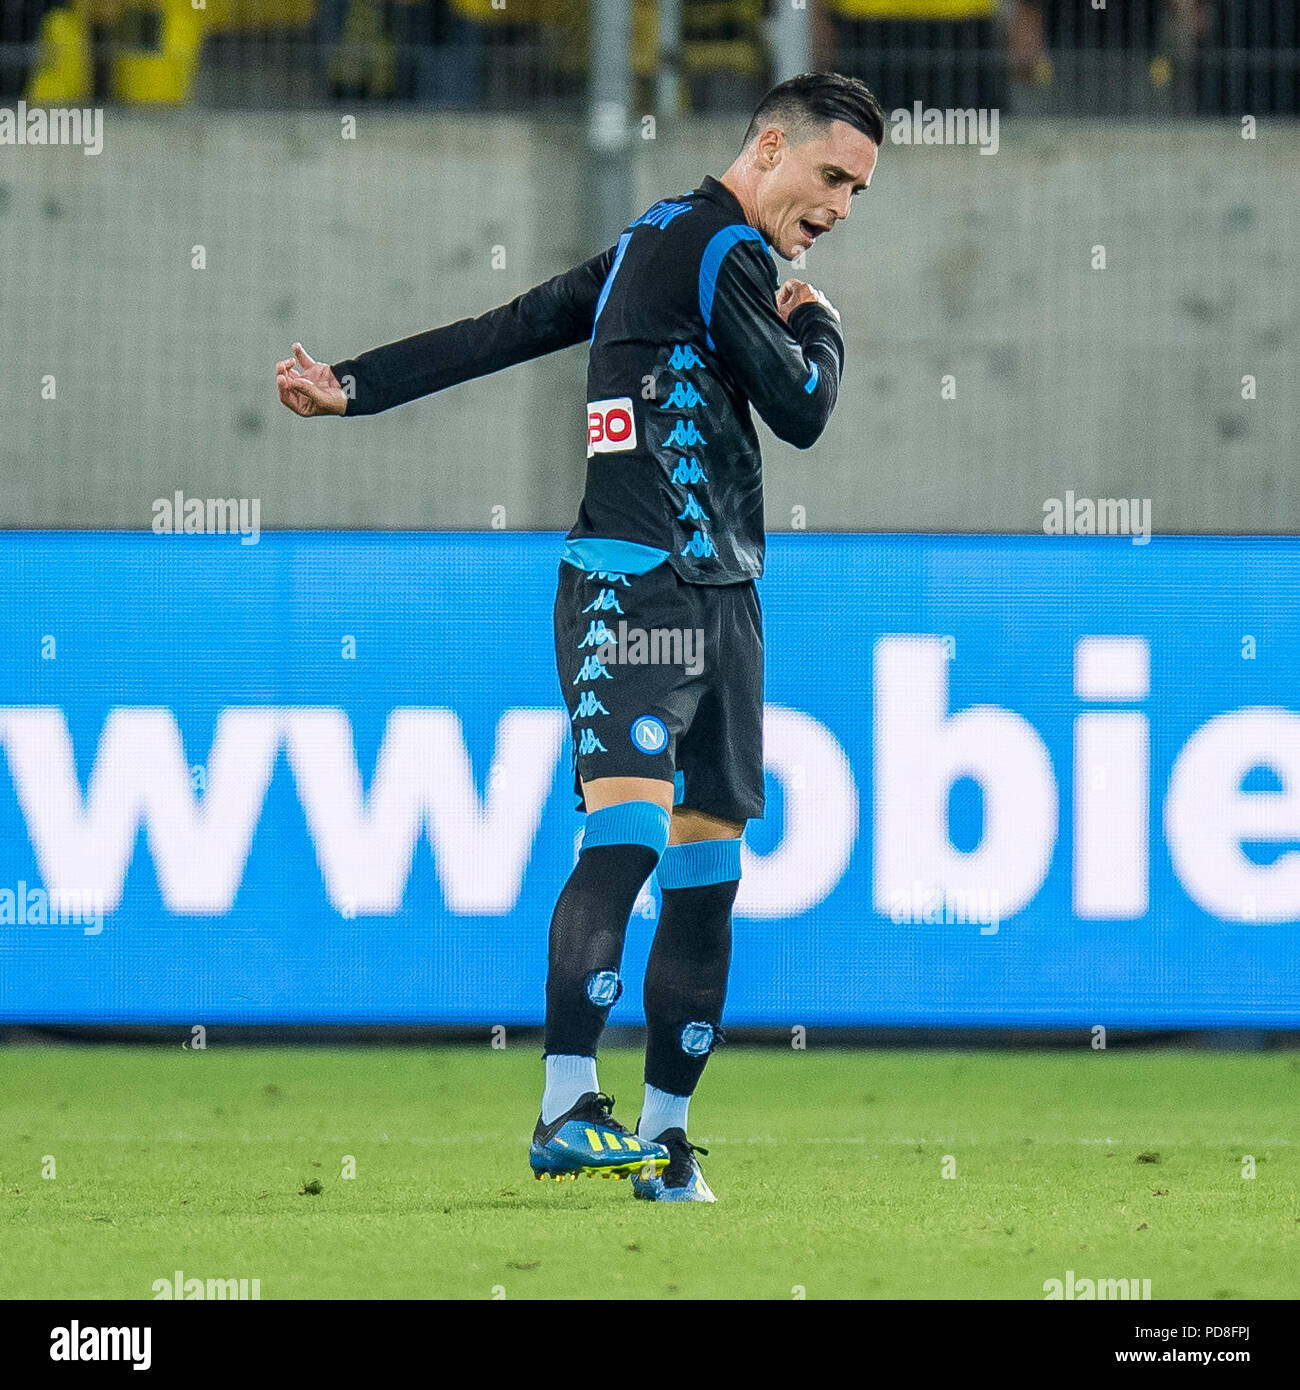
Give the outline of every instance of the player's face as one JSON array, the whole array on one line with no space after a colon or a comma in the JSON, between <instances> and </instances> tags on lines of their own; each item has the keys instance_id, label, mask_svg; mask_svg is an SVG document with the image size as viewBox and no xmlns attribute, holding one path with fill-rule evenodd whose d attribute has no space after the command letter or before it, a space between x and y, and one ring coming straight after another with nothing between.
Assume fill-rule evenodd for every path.
<instances>
[{"instance_id":1,"label":"player's face","mask_svg":"<svg viewBox=\"0 0 1300 1390\"><path fill-rule=\"evenodd\" d=\"M877 160L878 148L866 135L846 123L835 120L825 132L793 145L780 133L773 144L774 162L760 187L759 226L775 250L786 259L792 259L849 215L852 198L869 184Z\"/></svg>"}]
</instances>

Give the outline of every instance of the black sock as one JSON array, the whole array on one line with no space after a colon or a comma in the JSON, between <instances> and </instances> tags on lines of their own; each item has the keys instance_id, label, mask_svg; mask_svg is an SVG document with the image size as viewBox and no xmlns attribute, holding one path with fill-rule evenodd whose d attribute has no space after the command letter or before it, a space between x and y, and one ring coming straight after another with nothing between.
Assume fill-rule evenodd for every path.
<instances>
[{"instance_id":1,"label":"black sock","mask_svg":"<svg viewBox=\"0 0 1300 1390\"><path fill-rule=\"evenodd\" d=\"M660 917L647 967L644 996L648 1030L645 1072L646 1084L675 1095L693 1095L714 1044L718 1042L731 954L731 911L739 884L735 879L709 885L663 889Z\"/></svg>"},{"instance_id":2,"label":"black sock","mask_svg":"<svg viewBox=\"0 0 1300 1390\"><path fill-rule=\"evenodd\" d=\"M550 928L544 1053L594 1056L610 1008L623 989L618 975L629 916L640 890L659 860L659 853L645 845L632 843L584 848L558 900Z\"/></svg>"}]
</instances>

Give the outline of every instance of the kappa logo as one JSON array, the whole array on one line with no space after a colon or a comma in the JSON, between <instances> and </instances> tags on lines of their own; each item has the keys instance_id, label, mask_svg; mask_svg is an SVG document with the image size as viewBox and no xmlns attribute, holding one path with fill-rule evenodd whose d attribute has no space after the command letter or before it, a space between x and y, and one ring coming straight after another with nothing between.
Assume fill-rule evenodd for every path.
<instances>
[{"instance_id":1,"label":"kappa logo","mask_svg":"<svg viewBox=\"0 0 1300 1390\"><path fill-rule=\"evenodd\" d=\"M701 444L708 443L706 439L700 434L693 420L686 420L678 419L673 429L664 440L665 444L685 449L689 449Z\"/></svg>"},{"instance_id":2,"label":"kappa logo","mask_svg":"<svg viewBox=\"0 0 1300 1390\"><path fill-rule=\"evenodd\" d=\"M580 755L590 755L609 751L596 735L593 729L589 727L582 730L578 749Z\"/></svg>"},{"instance_id":3,"label":"kappa logo","mask_svg":"<svg viewBox=\"0 0 1300 1390\"><path fill-rule=\"evenodd\" d=\"M596 598L581 610L583 614L594 611L600 612L613 610L623 615L624 610L618 601L615 591L611 588L602 588Z\"/></svg>"},{"instance_id":4,"label":"kappa logo","mask_svg":"<svg viewBox=\"0 0 1300 1390\"><path fill-rule=\"evenodd\" d=\"M700 559L713 558L717 553L716 548L707 533L697 529L690 540L686 544L679 553L684 556Z\"/></svg>"},{"instance_id":5,"label":"kappa logo","mask_svg":"<svg viewBox=\"0 0 1300 1390\"><path fill-rule=\"evenodd\" d=\"M585 660L577 675L571 685L577 685L585 681L591 681L599 679L613 679L612 675L598 659L595 655L589 655Z\"/></svg>"},{"instance_id":6,"label":"kappa logo","mask_svg":"<svg viewBox=\"0 0 1300 1390\"><path fill-rule=\"evenodd\" d=\"M598 648L608 643L616 645L617 640L602 618L591 620L587 631L578 644L578 649L590 647Z\"/></svg>"},{"instance_id":7,"label":"kappa logo","mask_svg":"<svg viewBox=\"0 0 1300 1390\"><path fill-rule=\"evenodd\" d=\"M688 459L679 459L671 480L675 484L695 484L709 481L707 476L695 457Z\"/></svg>"},{"instance_id":8,"label":"kappa logo","mask_svg":"<svg viewBox=\"0 0 1300 1390\"><path fill-rule=\"evenodd\" d=\"M691 383L678 381L674 386L664 403L659 406L660 410L681 410L690 409L705 403L703 398Z\"/></svg>"},{"instance_id":9,"label":"kappa logo","mask_svg":"<svg viewBox=\"0 0 1300 1390\"><path fill-rule=\"evenodd\" d=\"M637 445L635 423L631 398L624 397L587 403L588 433L587 458L597 453L633 451Z\"/></svg>"},{"instance_id":10,"label":"kappa logo","mask_svg":"<svg viewBox=\"0 0 1300 1390\"><path fill-rule=\"evenodd\" d=\"M703 362L693 347L687 344L676 344L668 360L668 366L674 370L681 370L703 366Z\"/></svg>"},{"instance_id":11,"label":"kappa logo","mask_svg":"<svg viewBox=\"0 0 1300 1390\"><path fill-rule=\"evenodd\" d=\"M598 715L609 716L609 711L599 699L593 690L585 690L579 700L576 711L572 717L574 720L594 717Z\"/></svg>"}]
</instances>

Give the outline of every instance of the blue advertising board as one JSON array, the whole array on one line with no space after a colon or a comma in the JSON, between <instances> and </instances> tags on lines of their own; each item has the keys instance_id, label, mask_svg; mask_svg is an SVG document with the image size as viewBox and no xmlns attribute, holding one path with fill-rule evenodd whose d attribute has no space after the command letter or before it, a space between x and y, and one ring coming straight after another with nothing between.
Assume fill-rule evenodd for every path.
<instances>
[{"instance_id":1,"label":"blue advertising board","mask_svg":"<svg viewBox=\"0 0 1300 1390\"><path fill-rule=\"evenodd\" d=\"M347 533L198 536L125 533L5 533L0 542L0 1021L527 1024L541 1021L549 914L573 860L582 818L574 809L569 733L552 654L552 605L562 539L554 534ZM1295 1027L1300 1025L1300 542L1287 538L899 536L774 535L765 576L767 817L746 832L727 1020L732 1025ZM641 1022L639 986L658 908L652 879L632 915L616 1022Z\"/></svg>"}]
</instances>

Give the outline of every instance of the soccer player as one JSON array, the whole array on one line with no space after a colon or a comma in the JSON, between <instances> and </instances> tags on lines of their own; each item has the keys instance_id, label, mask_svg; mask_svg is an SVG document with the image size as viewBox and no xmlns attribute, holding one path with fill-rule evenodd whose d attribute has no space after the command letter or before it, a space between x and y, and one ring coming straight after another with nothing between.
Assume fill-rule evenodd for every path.
<instances>
[{"instance_id":1,"label":"soccer player","mask_svg":"<svg viewBox=\"0 0 1300 1390\"><path fill-rule=\"evenodd\" d=\"M572 344L589 342L585 496L560 561L554 624L558 672L571 719L576 794L586 813L580 855L557 903L550 929L545 1034L545 1086L529 1157L536 1177L631 1176L636 1196L659 1201L714 1201L687 1136L689 1103L721 1032L744 825L764 812L762 623L754 580L762 573L764 544L761 460L750 404L779 438L805 449L817 441L835 404L844 356L838 313L818 290L793 278L778 288L772 252L791 261L849 215L852 197L869 185L885 128L881 106L863 83L837 74L804 74L774 87L758 106L736 159L721 177L649 208L604 253L495 309L331 365L314 362L298 343L276 370L280 400L299 415L368 415ZM650 873L656 871L663 901L644 982L647 1040L644 1105L634 1134L617 1121L598 1083L596 1053L609 1010L623 989L619 973L628 918ZM647 662L645 648L683 652L702 633L702 661Z\"/></svg>"}]
</instances>

